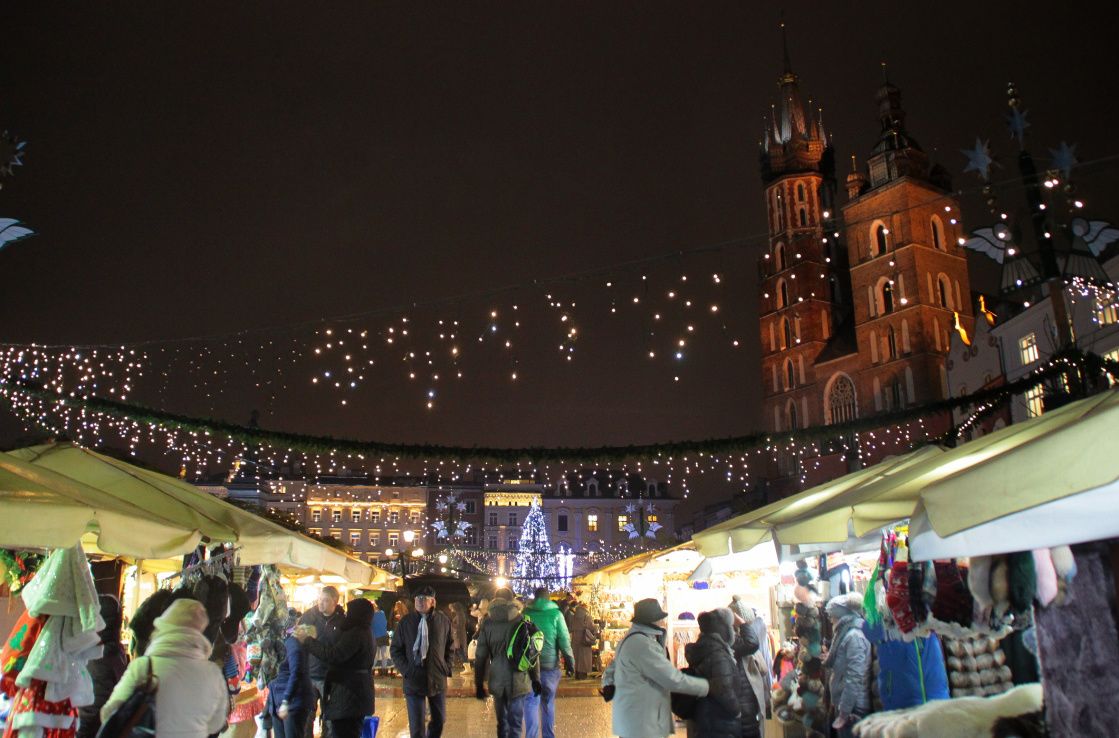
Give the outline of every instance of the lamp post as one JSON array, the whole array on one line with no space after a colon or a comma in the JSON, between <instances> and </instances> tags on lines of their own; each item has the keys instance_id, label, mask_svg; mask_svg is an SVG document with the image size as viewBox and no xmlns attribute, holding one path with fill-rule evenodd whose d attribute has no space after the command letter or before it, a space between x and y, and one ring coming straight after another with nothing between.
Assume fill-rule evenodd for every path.
<instances>
[{"instance_id":1,"label":"lamp post","mask_svg":"<svg viewBox=\"0 0 1119 738\"><path fill-rule=\"evenodd\" d=\"M406 576L409 572L409 561L412 559L418 559L424 555L424 551L422 546L415 545L416 541L416 535L414 531L409 529L402 532L402 537L404 544L400 549L395 550L390 547L385 550L385 555L390 561L395 558L400 562L401 577Z\"/></svg>"}]
</instances>

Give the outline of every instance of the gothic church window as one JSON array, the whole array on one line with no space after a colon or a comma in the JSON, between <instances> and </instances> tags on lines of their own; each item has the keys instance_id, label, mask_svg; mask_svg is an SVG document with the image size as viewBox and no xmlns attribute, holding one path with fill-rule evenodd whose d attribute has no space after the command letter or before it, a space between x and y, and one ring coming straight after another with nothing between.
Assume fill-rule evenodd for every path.
<instances>
[{"instance_id":1,"label":"gothic church window","mask_svg":"<svg viewBox=\"0 0 1119 738\"><path fill-rule=\"evenodd\" d=\"M871 256L880 256L886 253L888 244L887 240L888 234L888 230L884 224L878 222L873 227L872 233Z\"/></svg>"},{"instance_id":2,"label":"gothic church window","mask_svg":"<svg viewBox=\"0 0 1119 738\"><path fill-rule=\"evenodd\" d=\"M934 215L931 219L931 228L932 244L935 249L945 251L943 232L943 226L938 216Z\"/></svg>"},{"instance_id":3,"label":"gothic church window","mask_svg":"<svg viewBox=\"0 0 1119 738\"><path fill-rule=\"evenodd\" d=\"M825 399L826 418L827 424L837 424L847 422L857 418L857 409L854 384L847 375L837 375L831 383Z\"/></svg>"},{"instance_id":4,"label":"gothic church window","mask_svg":"<svg viewBox=\"0 0 1119 738\"><path fill-rule=\"evenodd\" d=\"M937 278L937 296L940 307L951 310L953 302L952 297L952 291L951 284L947 276L942 273Z\"/></svg>"},{"instance_id":5,"label":"gothic church window","mask_svg":"<svg viewBox=\"0 0 1119 738\"><path fill-rule=\"evenodd\" d=\"M789 305L788 283L783 279L779 279L776 286L777 308L783 308Z\"/></svg>"},{"instance_id":6,"label":"gothic church window","mask_svg":"<svg viewBox=\"0 0 1119 738\"><path fill-rule=\"evenodd\" d=\"M796 385L796 381L794 365L792 361L788 359L786 359L784 366L785 391L793 389Z\"/></svg>"},{"instance_id":7,"label":"gothic church window","mask_svg":"<svg viewBox=\"0 0 1119 738\"><path fill-rule=\"evenodd\" d=\"M786 268L785 249L785 245L780 243L775 247L774 254L774 267L776 272L782 271Z\"/></svg>"}]
</instances>

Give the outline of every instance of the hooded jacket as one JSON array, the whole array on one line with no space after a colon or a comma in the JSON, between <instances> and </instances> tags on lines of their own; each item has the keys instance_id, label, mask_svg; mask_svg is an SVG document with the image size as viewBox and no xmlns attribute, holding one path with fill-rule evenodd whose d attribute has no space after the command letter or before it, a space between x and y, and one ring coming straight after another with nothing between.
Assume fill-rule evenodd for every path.
<instances>
[{"instance_id":1,"label":"hooded jacket","mask_svg":"<svg viewBox=\"0 0 1119 738\"><path fill-rule=\"evenodd\" d=\"M562 612L557 604L549 598L535 598L524 611L524 615L534 623L544 635L544 645L540 655L540 666L543 671L558 668L561 654L566 657L569 664L573 664L574 660L569 631Z\"/></svg>"},{"instance_id":2,"label":"hooded jacket","mask_svg":"<svg viewBox=\"0 0 1119 738\"><path fill-rule=\"evenodd\" d=\"M490 602L487 616L478 635L474 665L476 689L481 689L488 665L488 685L490 693L512 698L529 693L533 681L539 681L539 662L533 670L526 672L518 671L506 656L509 639L515 627L522 619L520 604L503 598L497 598Z\"/></svg>"},{"instance_id":3,"label":"hooded jacket","mask_svg":"<svg viewBox=\"0 0 1119 738\"><path fill-rule=\"evenodd\" d=\"M731 644L733 640L733 620L729 609L724 609L701 613L698 620L701 632L697 641L686 646L685 653L689 665L697 676L707 679L709 686L708 696L697 701L695 713L689 726L689 733L704 738L739 738L742 732L740 695L751 691L744 672L738 669Z\"/></svg>"},{"instance_id":4,"label":"hooded jacket","mask_svg":"<svg viewBox=\"0 0 1119 738\"><path fill-rule=\"evenodd\" d=\"M101 710L101 717L103 722L146 681L150 662L152 672L159 681L156 702L157 732L160 738L203 738L221 731L226 722L230 704L225 681L220 668L209 660L212 644L199 630L186 626L163 625L158 628L144 655L131 663Z\"/></svg>"},{"instance_id":5,"label":"hooded jacket","mask_svg":"<svg viewBox=\"0 0 1119 738\"><path fill-rule=\"evenodd\" d=\"M864 619L854 614L847 614L839 620L829 653L824 663L825 668L830 669L829 684L832 703L841 715L867 714L870 710L868 689L870 668L870 645L862 630Z\"/></svg>"},{"instance_id":6,"label":"hooded jacket","mask_svg":"<svg viewBox=\"0 0 1119 738\"><path fill-rule=\"evenodd\" d=\"M687 675L675 668L669 660L662 641L664 630L655 626L634 622L602 677L602 686L615 686L615 695L612 702L612 732L622 738L666 738L674 733L674 721L670 707L670 692L676 692L702 697L708 695L708 682L704 679Z\"/></svg>"}]
</instances>

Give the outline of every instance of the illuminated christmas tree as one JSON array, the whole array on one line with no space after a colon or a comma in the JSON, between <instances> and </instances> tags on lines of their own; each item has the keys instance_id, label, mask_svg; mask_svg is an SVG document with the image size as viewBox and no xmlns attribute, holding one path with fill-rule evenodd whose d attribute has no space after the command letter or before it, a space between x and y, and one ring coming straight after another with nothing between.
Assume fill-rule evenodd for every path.
<instances>
[{"instance_id":1,"label":"illuminated christmas tree","mask_svg":"<svg viewBox=\"0 0 1119 738\"><path fill-rule=\"evenodd\" d=\"M543 587L550 589L554 588L558 580L555 555L551 548L546 528L546 520L538 502L534 501L522 527L514 573L513 587L519 594L531 594L536 588Z\"/></svg>"}]
</instances>

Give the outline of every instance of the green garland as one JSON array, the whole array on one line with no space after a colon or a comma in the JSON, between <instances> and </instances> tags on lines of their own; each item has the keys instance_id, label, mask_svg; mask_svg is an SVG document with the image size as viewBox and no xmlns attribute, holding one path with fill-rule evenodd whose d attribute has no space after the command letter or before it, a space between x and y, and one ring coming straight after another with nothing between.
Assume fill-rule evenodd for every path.
<instances>
[{"instance_id":1,"label":"green garland","mask_svg":"<svg viewBox=\"0 0 1119 738\"><path fill-rule=\"evenodd\" d=\"M782 433L764 432L728 437L649 444L590 447L535 447L513 448L390 443L271 431L210 419L202 419L99 398L61 399L54 393L40 388L10 384L0 385L5 393L19 394L52 403L59 403L89 413L97 413L144 425L155 425L166 429L229 439L248 447L272 446L314 455L349 454L372 458L385 456L414 459L470 460L504 464L523 461L602 464L640 458L673 458L694 455L723 456L771 446L817 444L825 450L840 448L852 434L915 421L926 416L1009 399L1075 368L1081 375L1072 386L1085 386L1089 377L1106 374L1119 379L1119 363L1075 348L1054 354L1045 365L1016 381L966 395L833 425L815 426ZM951 442L956 435L953 429L942 441Z\"/></svg>"}]
</instances>

